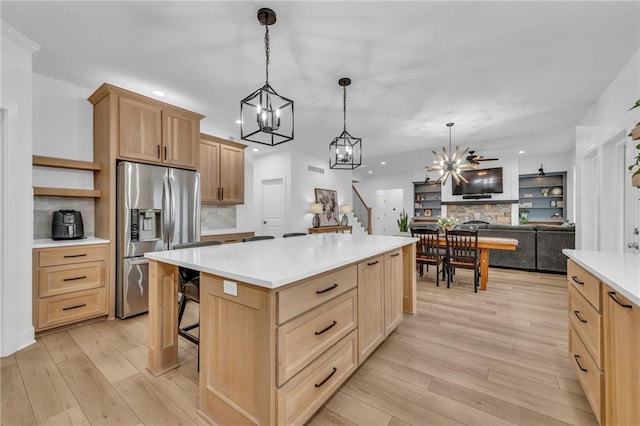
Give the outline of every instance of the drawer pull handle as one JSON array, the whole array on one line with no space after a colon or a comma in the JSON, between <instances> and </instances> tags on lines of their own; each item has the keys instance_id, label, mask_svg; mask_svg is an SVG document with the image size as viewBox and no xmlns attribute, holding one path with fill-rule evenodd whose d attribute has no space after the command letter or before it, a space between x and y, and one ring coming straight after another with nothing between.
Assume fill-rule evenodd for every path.
<instances>
[{"instance_id":1,"label":"drawer pull handle","mask_svg":"<svg viewBox=\"0 0 640 426\"><path fill-rule=\"evenodd\" d=\"M573 275L575 276L571 276L571 279L576 283L580 285L584 285L586 283L577 279L577 276Z\"/></svg>"},{"instance_id":2,"label":"drawer pull handle","mask_svg":"<svg viewBox=\"0 0 640 426\"><path fill-rule=\"evenodd\" d=\"M327 326L327 327L320 331L316 331L315 334L316 335L320 335L324 333L332 328L336 325L337 325L337 321L334 320L331 325Z\"/></svg>"},{"instance_id":3,"label":"drawer pull handle","mask_svg":"<svg viewBox=\"0 0 640 426\"><path fill-rule=\"evenodd\" d=\"M235 242L238 240L234 239L228 239L230 240L225 240L225 242Z\"/></svg>"},{"instance_id":4,"label":"drawer pull handle","mask_svg":"<svg viewBox=\"0 0 640 426\"><path fill-rule=\"evenodd\" d=\"M619 305L624 308L631 309L633 308L632 305L621 303L615 296L615 291L612 291L608 292L609 297L610 297Z\"/></svg>"},{"instance_id":5,"label":"drawer pull handle","mask_svg":"<svg viewBox=\"0 0 640 426\"><path fill-rule=\"evenodd\" d=\"M575 315L581 323L587 323L588 321L583 319L580 314L580 311L576 310L574 310L574 313Z\"/></svg>"},{"instance_id":6,"label":"drawer pull handle","mask_svg":"<svg viewBox=\"0 0 640 426\"><path fill-rule=\"evenodd\" d=\"M81 276L66 278L63 279L63 281L71 281L85 279L87 278L86 274L85 276Z\"/></svg>"},{"instance_id":7,"label":"drawer pull handle","mask_svg":"<svg viewBox=\"0 0 640 426\"><path fill-rule=\"evenodd\" d=\"M333 367L332 372L323 380L319 383L317 383L316 382L315 387L318 388L322 386L337 372L337 368L335 367Z\"/></svg>"},{"instance_id":8,"label":"drawer pull handle","mask_svg":"<svg viewBox=\"0 0 640 426\"><path fill-rule=\"evenodd\" d=\"M64 311L69 310L80 308L86 306L86 303L81 303L83 304L73 305L68 307L64 307L62 310Z\"/></svg>"},{"instance_id":9,"label":"drawer pull handle","mask_svg":"<svg viewBox=\"0 0 640 426\"><path fill-rule=\"evenodd\" d=\"M85 253L83 254L66 255L62 256L65 258L69 258L84 257L88 255Z\"/></svg>"},{"instance_id":10,"label":"drawer pull handle","mask_svg":"<svg viewBox=\"0 0 640 426\"><path fill-rule=\"evenodd\" d=\"M379 263L379 261L375 261L373 262L367 263L368 267L369 266L375 265Z\"/></svg>"},{"instance_id":11,"label":"drawer pull handle","mask_svg":"<svg viewBox=\"0 0 640 426\"><path fill-rule=\"evenodd\" d=\"M333 285L325 289L321 290L317 290L316 293L316 294L320 294L325 293L334 289L338 287L338 285L339 284L335 283Z\"/></svg>"},{"instance_id":12,"label":"drawer pull handle","mask_svg":"<svg viewBox=\"0 0 640 426\"><path fill-rule=\"evenodd\" d=\"M400 253L396 253L394 254L393 254L389 257L396 257L400 255Z\"/></svg>"},{"instance_id":13,"label":"drawer pull handle","mask_svg":"<svg viewBox=\"0 0 640 426\"><path fill-rule=\"evenodd\" d=\"M580 369L580 370L584 372L588 372L588 370L583 367L580 362L580 356L576 354L575 353L574 357L578 366Z\"/></svg>"}]
</instances>

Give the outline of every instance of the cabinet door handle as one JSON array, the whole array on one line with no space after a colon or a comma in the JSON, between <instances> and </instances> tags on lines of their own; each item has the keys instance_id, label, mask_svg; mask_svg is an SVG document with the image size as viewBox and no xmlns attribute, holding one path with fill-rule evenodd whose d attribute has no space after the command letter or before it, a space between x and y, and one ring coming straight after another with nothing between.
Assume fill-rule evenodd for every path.
<instances>
[{"instance_id":1,"label":"cabinet door handle","mask_svg":"<svg viewBox=\"0 0 640 426\"><path fill-rule=\"evenodd\" d=\"M220 189L221 191L220 200L224 200L224 189L222 186Z\"/></svg>"},{"instance_id":2,"label":"cabinet door handle","mask_svg":"<svg viewBox=\"0 0 640 426\"><path fill-rule=\"evenodd\" d=\"M164 160L167 160L167 148L168 147L164 146Z\"/></svg>"},{"instance_id":3,"label":"cabinet door handle","mask_svg":"<svg viewBox=\"0 0 640 426\"><path fill-rule=\"evenodd\" d=\"M586 372L588 372L588 370L583 367L580 362L580 356L576 354L575 353L574 357L577 364L581 371Z\"/></svg>"},{"instance_id":4,"label":"cabinet door handle","mask_svg":"<svg viewBox=\"0 0 640 426\"><path fill-rule=\"evenodd\" d=\"M85 276L81 276L65 278L64 277L63 281L70 281L79 280L87 278L86 274Z\"/></svg>"},{"instance_id":5,"label":"cabinet door handle","mask_svg":"<svg viewBox=\"0 0 640 426\"><path fill-rule=\"evenodd\" d=\"M326 289L320 290L318 290L317 289L316 294L320 294L325 293L334 289L338 287L338 284L336 283L335 282L332 286L328 287Z\"/></svg>"},{"instance_id":6,"label":"cabinet door handle","mask_svg":"<svg viewBox=\"0 0 640 426\"><path fill-rule=\"evenodd\" d=\"M396 257L400 255L400 253L396 253L394 254L393 254L389 257Z\"/></svg>"},{"instance_id":7,"label":"cabinet door handle","mask_svg":"<svg viewBox=\"0 0 640 426\"><path fill-rule=\"evenodd\" d=\"M571 276L571 279L576 283L580 285L584 285L586 283L577 279L577 276L573 275L575 276Z\"/></svg>"},{"instance_id":8,"label":"cabinet door handle","mask_svg":"<svg viewBox=\"0 0 640 426\"><path fill-rule=\"evenodd\" d=\"M609 292L608 293L609 297L613 299L617 304L624 308L628 309L632 309L633 307L632 305L621 303L615 296L615 291L611 291Z\"/></svg>"},{"instance_id":9,"label":"cabinet door handle","mask_svg":"<svg viewBox=\"0 0 640 426\"><path fill-rule=\"evenodd\" d=\"M323 329L315 332L315 335L320 335L326 332L332 328L336 325L337 325L337 321L334 320L331 325L330 325Z\"/></svg>"},{"instance_id":10,"label":"cabinet door handle","mask_svg":"<svg viewBox=\"0 0 640 426\"><path fill-rule=\"evenodd\" d=\"M88 255L85 253L83 254L66 255L62 256L65 258L69 258L84 257Z\"/></svg>"},{"instance_id":11,"label":"cabinet door handle","mask_svg":"<svg viewBox=\"0 0 640 426\"><path fill-rule=\"evenodd\" d=\"M86 303L81 303L83 304L74 305L66 307L65 307L62 309L63 311L75 309L80 308L86 306Z\"/></svg>"},{"instance_id":12,"label":"cabinet door handle","mask_svg":"<svg viewBox=\"0 0 640 426\"><path fill-rule=\"evenodd\" d=\"M583 319L580 314L580 311L576 310L574 310L574 313L575 315L581 323L587 323L588 321Z\"/></svg>"},{"instance_id":13,"label":"cabinet door handle","mask_svg":"<svg viewBox=\"0 0 640 426\"><path fill-rule=\"evenodd\" d=\"M161 149L159 143L157 146L157 158L160 159L161 157Z\"/></svg>"},{"instance_id":14,"label":"cabinet door handle","mask_svg":"<svg viewBox=\"0 0 640 426\"><path fill-rule=\"evenodd\" d=\"M368 266L372 266L378 264L379 262L380 261L375 261L373 262L367 263Z\"/></svg>"},{"instance_id":15,"label":"cabinet door handle","mask_svg":"<svg viewBox=\"0 0 640 426\"><path fill-rule=\"evenodd\" d=\"M333 367L332 372L323 380L319 383L317 383L316 382L315 387L318 388L322 386L337 372L337 368L335 367Z\"/></svg>"}]
</instances>

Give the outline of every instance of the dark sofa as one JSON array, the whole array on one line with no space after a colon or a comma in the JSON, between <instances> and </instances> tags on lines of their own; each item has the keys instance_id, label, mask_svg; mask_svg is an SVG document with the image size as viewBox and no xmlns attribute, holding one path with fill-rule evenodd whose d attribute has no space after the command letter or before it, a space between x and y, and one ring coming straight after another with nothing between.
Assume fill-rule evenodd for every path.
<instances>
[{"instance_id":1,"label":"dark sofa","mask_svg":"<svg viewBox=\"0 0 640 426\"><path fill-rule=\"evenodd\" d=\"M493 267L499 267L550 272L566 273L566 258L562 253L562 249L566 248L575 249L575 226L555 226L509 225L474 223L465 223L455 228L477 230L479 236L513 238L518 239L518 247L515 251L495 250L490 250L489 259L489 265Z\"/></svg>"}]
</instances>

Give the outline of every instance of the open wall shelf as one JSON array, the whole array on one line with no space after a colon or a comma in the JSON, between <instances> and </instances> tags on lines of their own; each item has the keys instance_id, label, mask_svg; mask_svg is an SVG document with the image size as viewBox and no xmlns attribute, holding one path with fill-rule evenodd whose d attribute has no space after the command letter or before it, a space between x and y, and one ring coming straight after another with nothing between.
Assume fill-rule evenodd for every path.
<instances>
[{"instance_id":1,"label":"open wall shelf","mask_svg":"<svg viewBox=\"0 0 640 426\"><path fill-rule=\"evenodd\" d=\"M519 209L528 209L528 223L537 223L560 224L566 221L566 172L554 172L552 173L547 173L543 176L536 174L527 174L519 176Z\"/></svg>"},{"instance_id":2,"label":"open wall shelf","mask_svg":"<svg viewBox=\"0 0 640 426\"><path fill-rule=\"evenodd\" d=\"M435 183L414 182L414 209L413 220L431 220L435 221L441 214L441 182Z\"/></svg>"}]
</instances>

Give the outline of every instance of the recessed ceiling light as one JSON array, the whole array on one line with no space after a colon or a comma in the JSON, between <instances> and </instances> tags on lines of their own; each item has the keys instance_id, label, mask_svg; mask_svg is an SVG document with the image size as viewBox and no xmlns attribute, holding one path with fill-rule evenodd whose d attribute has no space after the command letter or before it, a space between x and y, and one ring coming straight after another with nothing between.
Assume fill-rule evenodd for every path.
<instances>
[{"instance_id":1,"label":"recessed ceiling light","mask_svg":"<svg viewBox=\"0 0 640 426\"><path fill-rule=\"evenodd\" d=\"M252 152L258 152L261 150L259 148L255 148L255 146L252 150L254 151Z\"/></svg>"},{"instance_id":2,"label":"recessed ceiling light","mask_svg":"<svg viewBox=\"0 0 640 426\"><path fill-rule=\"evenodd\" d=\"M241 120L239 119L234 122L237 124L241 124L245 123Z\"/></svg>"},{"instance_id":3,"label":"recessed ceiling light","mask_svg":"<svg viewBox=\"0 0 640 426\"><path fill-rule=\"evenodd\" d=\"M160 97L164 97L165 95L166 94L162 91L158 90L153 90L151 93L156 96Z\"/></svg>"},{"instance_id":4,"label":"recessed ceiling light","mask_svg":"<svg viewBox=\"0 0 640 426\"><path fill-rule=\"evenodd\" d=\"M523 154L526 152L524 150L520 150L519 152L518 150L518 154Z\"/></svg>"},{"instance_id":5,"label":"recessed ceiling light","mask_svg":"<svg viewBox=\"0 0 640 426\"><path fill-rule=\"evenodd\" d=\"M374 172L370 170L369 169L368 173L371 174Z\"/></svg>"},{"instance_id":6,"label":"recessed ceiling light","mask_svg":"<svg viewBox=\"0 0 640 426\"><path fill-rule=\"evenodd\" d=\"M386 165L386 163L387 162L383 161L379 164L384 165Z\"/></svg>"}]
</instances>

